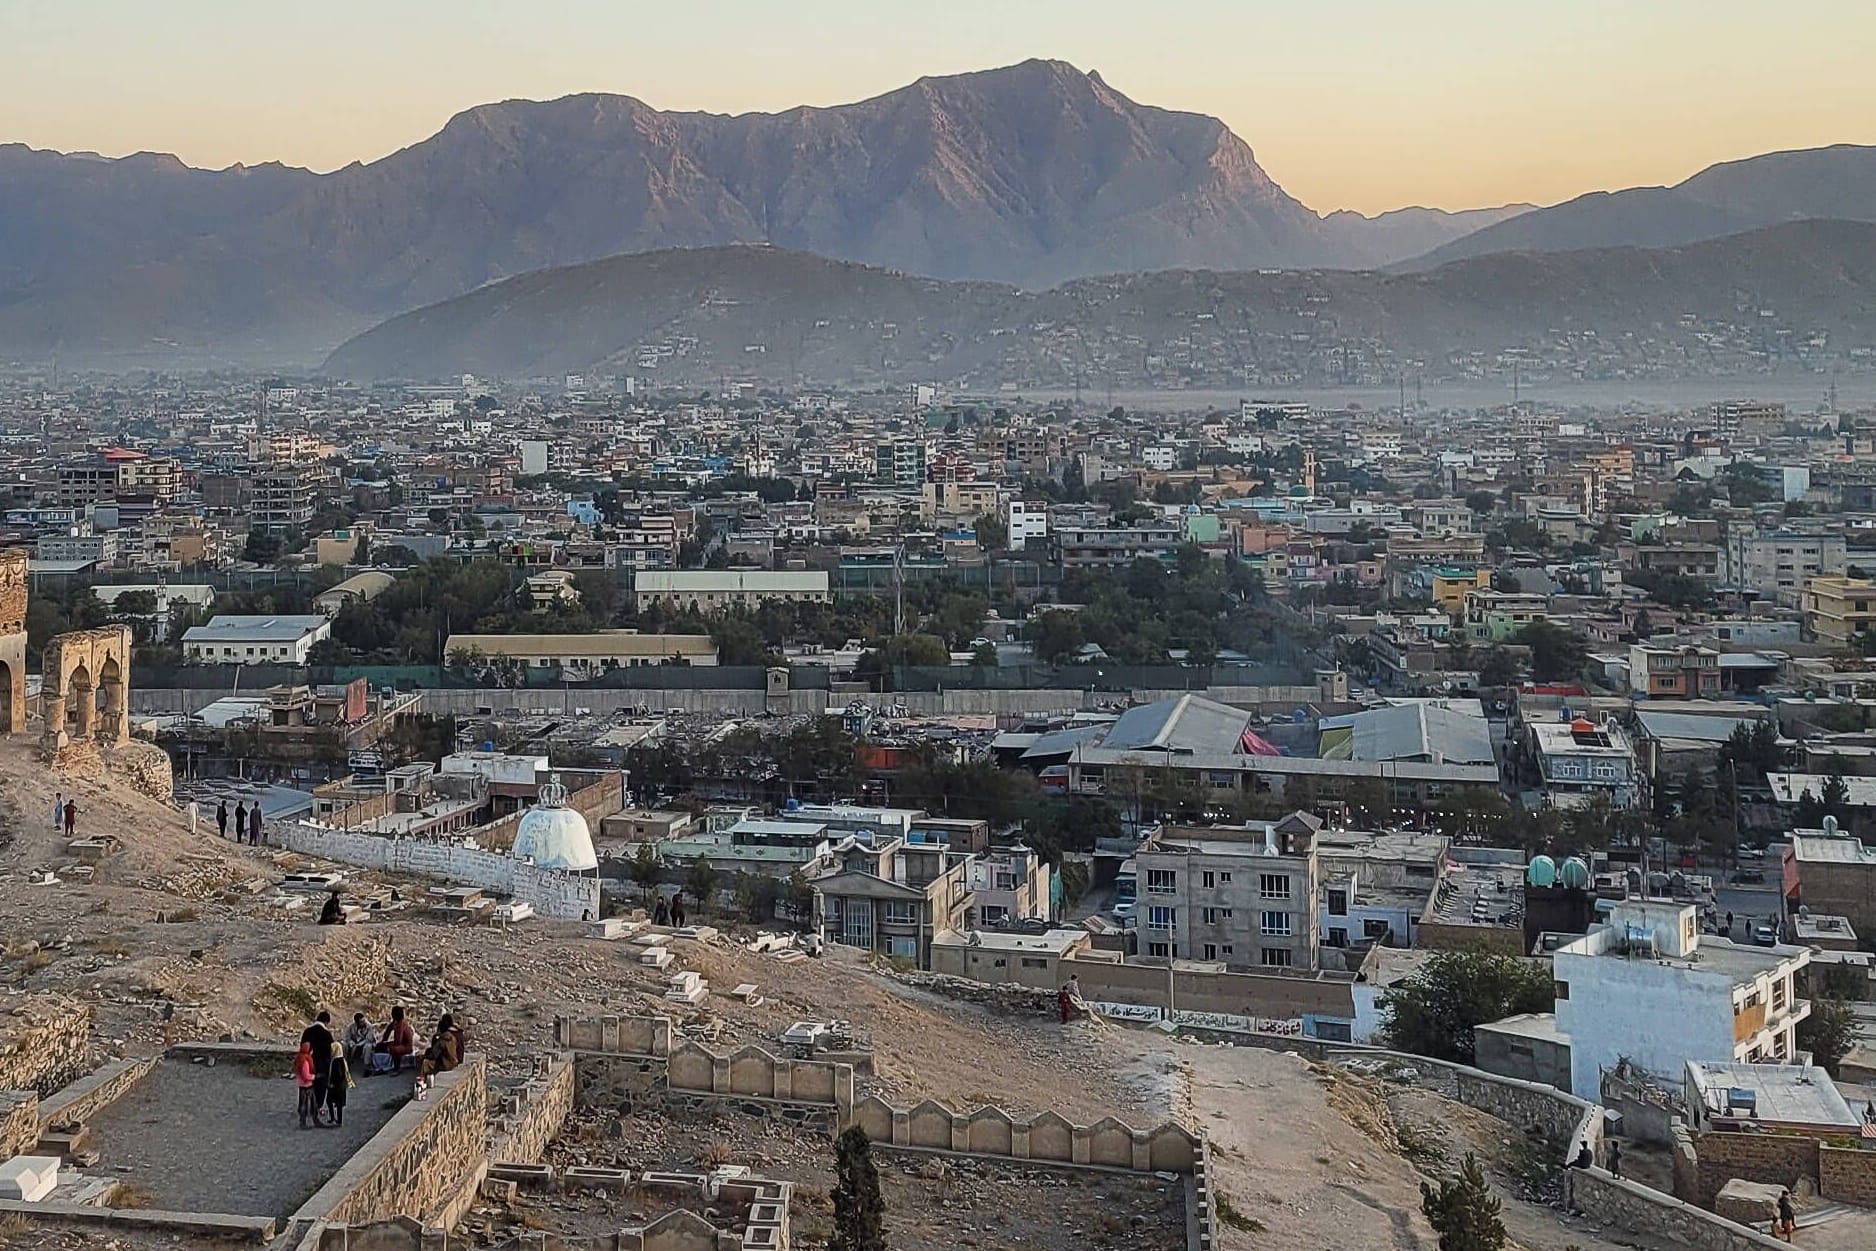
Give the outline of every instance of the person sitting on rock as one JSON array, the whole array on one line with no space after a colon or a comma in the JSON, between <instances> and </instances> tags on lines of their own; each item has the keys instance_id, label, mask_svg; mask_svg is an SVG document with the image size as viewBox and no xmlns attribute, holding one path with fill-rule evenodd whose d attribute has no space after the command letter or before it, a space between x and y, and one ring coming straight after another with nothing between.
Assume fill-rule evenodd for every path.
<instances>
[{"instance_id":1,"label":"person sitting on rock","mask_svg":"<svg viewBox=\"0 0 1876 1251\"><path fill-rule=\"evenodd\" d=\"M323 925L345 924L345 915L339 891L333 890L326 900L318 919L318 924Z\"/></svg>"}]
</instances>

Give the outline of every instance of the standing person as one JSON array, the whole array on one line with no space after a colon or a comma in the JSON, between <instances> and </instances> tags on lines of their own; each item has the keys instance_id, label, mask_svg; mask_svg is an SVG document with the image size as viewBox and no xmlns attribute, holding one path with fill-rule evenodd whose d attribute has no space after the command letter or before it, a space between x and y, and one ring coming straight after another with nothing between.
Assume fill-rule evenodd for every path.
<instances>
[{"instance_id":1,"label":"standing person","mask_svg":"<svg viewBox=\"0 0 1876 1251\"><path fill-rule=\"evenodd\" d=\"M1065 982L1058 990L1058 1010L1060 1023L1067 1024L1071 1018L1072 1011L1069 988Z\"/></svg>"},{"instance_id":2,"label":"standing person","mask_svg":"<svg viewBox=\"0 0 1876 1251\"><path fill-rule=\"evenodd\" d=\"M336 1041L330 1027L330 1012L322 1009L303 1033L300 1041L310 1045L314 1067L313 1087L314 1125L321 1125L319 1110L326 1105L328 1092L332 1057L336 1048Z\"/></svg>"},{"instance_id":3,"label":"standing person","mask_svg":"<svg viewBox=\"0 0 1876 1251\"><path fill-rule=\"evenodd\" d=\"M349 1088L352 1083L350 1068L342 1051L335 1049L328 1071L326 1094L327 1121L330 1126L337 1127L342 1124Z\"/></svg>"},{"instance_id":4,"label":"standing person","mask_svg":"<svg viewBox=\"0 0 1876 1251\"><path fill-rule=\"evenodd\" d=\"M1726 934L1729 939L1732 937L1734 920L1733 913L1729 910L1726 914Z\"/></svg>"},{"instance_id":5,"label":"standing person","mask_svg":"<svg viewBox=\"0 0 1876 1251\"><path fill-rule=\"evenodd\" d=\"M261 805L257 802L250 812L250 842L256 846L264 845Z\"/></svg>"},{"instance_id":6,"label":"standing person","mask_svg":"<svg viewBox=\"0 0 1876 1251\"><path fill-rule=\"evenodd\" d=\"M193 798L189 803L187 809L187 816L189 832L193 835L197 832L199 816L199 805Z\"/></svg>"},{"instance_id":7,"label":"standing person","mask_svg":"<svg viewBox=\"0 0 1876 1251\"><path fill-rule=\"evenodd\" d=\"M64 832L67 838L74 837L77 812L75 799L67 799L64 814Z\"/></svg>"},{"instance_id":8,"label":"standing person","mask_svg":"<svg viewBox=\"0 0 1876 1251\"><path fill-rule=\"evenodd\" d=\"M309 1128L309 1116L314 1124L318 1124L318 1110L313 1100L314 1066L312 1044L302 1039L294 1062L293 1071L298 1089L298 1110L300 1129Z\"/></svg>"},{"instance_id":9,"label":"standing person","mask_svg":"<svg viewBox=\"0 0 1876 1251\"><path fill-rule=\"evenodd\" d=\"M671 919L673 927L682 928L686 926L686 913L682 890L674 894L671 903Z\"/></svg>"},{"instance_id":10,"label":"standing person","mask_svg":"<svg viewBox=\"0 0 1876 1251\"><path fill-rule=\"evenodd\" d=\"M405 1007L396 1004L375 1048L375 1052L388 1055L392 1071L401 1069L406 1058L414 1054L415 1046L414 1029L407 1018Z\"/></svg>"},{"instance_id":11,"label":"standing person","mask_svg":"<svg viewBox=\"0 0 1876 1251\"><path fill-rule=\"evenodd\" d=\"M55 834L62 828L64 821L64 811L65 801L62 791L55 794L52 817L52 828Z\"/></svg>"},{"instance_id":12,"label":"standing person","mask_svg":"<svg viewBox=\"0 0 1876 1251\"><path fill-rule=\"evenodd\" d=\"M656 902L653 918L654 925L664 926L669 923L670 915L666 900L661 895Z\"/></svg>"},{"instance_id":13,"label":"standing person","mask_svg":"<svg viewBox=\"0 0 1876 1251\"><path fill-rule=\"evenodd\" d=\"M1608 1146L1606 1167L1612 1176L1621 1178L1621 1151L1619 1141L1610 1140Z\"/></svg>"},{"instance_id":14,"label":"standing person","mask_svg":"<svg viewBox=\"0 0 1876 1251\"><path fill-rule=\"evenodd\" d=\"M245 802L238 802L235 814L236 843L244 843L247 825L247 818Z\"/></svg>"},{"instance_id":15,"label":"standing person","mask_svg":"<svg viewBox=\"0 0 1876 1251\"><path fill-rule=\"evenodd\" d=\"M224 798L219 802L217 812L217 820L220 837L225 840L228 836L229 812Z\"/></svg>"},{"instance_id":16,"label":"standing person","mask_svg":"<svg viewBox=\"0 0 1876 1251\"><path fill-rule=\"evenodd\" d=\"M1789 1189L1783 1189L1777 1202L1777 1220L1774 1230L1774 1235L1788 1242L1795 1240L1795 1214Z\"/></svg>"}]
</instances>

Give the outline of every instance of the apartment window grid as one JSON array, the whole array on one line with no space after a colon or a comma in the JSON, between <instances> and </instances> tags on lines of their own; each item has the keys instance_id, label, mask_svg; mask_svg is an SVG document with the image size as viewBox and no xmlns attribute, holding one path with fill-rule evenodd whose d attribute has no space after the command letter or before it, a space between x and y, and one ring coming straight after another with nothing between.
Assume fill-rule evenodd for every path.
<instances>
[{"instance_id":1,"label":"apartment window grid","mask_svg":"<svg viewBox=\"0 0 1876 1251\"><path fill-rule=\"evenodd\" d=\"M1264 911L1261 917L1260 930L1263 935L1286 937L1293 936L1293 930L1291 913L1278 911Z\"/></svg>"},{"instance_id":2,"label":"apartment window grid","mask_svg":"<svg viewBox=\"0 0 1876 1251\"><path fill-rule=\"evenodd\" d=\"M1232 919L1234 914L1232 908L1226 907L1207 907L1202 910L1204 924L1215 924Z\"/></svg>"},{"instance_id":3,"label":"apartment window grid","mask_svg":"<svg viewBox=\"0 0 1876 1251\"><path fill-rule=\"evenodd\" d=\"M1176 909L1166 906L1151 906L1148 911L1148 928L1153 930L1170 931L1176 925Z\"/></svg>"},{"instance_id":4,"label":"apartment window grid","mask_svg":"<svg viewBox=\"0 0 1876 1251\"><path fill-rule=\"evenodd\" d=\"M1260 962L1263 967L1292 967L1293 959L1292 952L1286 948L1267 948L1262 949L1260 955Z\"/></svg>"},{"instance_id":5,"label":"apartment window grid","mask_svg":"<svg viewBox=\"0 0 1876 1251\"><path fill-rule=\"evenodd\" d=\"M1148 893L1159 894L1172 894L1176 892L1176 870L1148 870L1146 877L1146 889Z\"/></svg>"},{"instance_id":6,"label":"apartment window grid","mask_svg":"<svg viewBox=\"0 0 1876 1251\"><path fill-rule=\"evenodd\" d=\"M1286 900L1291 898L1291 878L1285 874L1260 874L1260 898Z\"/></svg>"}]
</instances>

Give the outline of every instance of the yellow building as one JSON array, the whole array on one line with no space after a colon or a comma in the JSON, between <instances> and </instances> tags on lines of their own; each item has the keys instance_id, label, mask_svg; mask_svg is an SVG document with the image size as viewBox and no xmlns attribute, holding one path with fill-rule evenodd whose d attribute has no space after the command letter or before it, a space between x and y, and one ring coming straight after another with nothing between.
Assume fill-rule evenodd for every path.
<instances>
[{"instance_id":1,"label":"yellow building","mask_svg":"<svg viewBox=\"0 0 1876 1251\"><path fill-rule=\"evenodd\" d=\"M1850 646L1855 637L1876 623L1876 583L1866 579L1832 576L1810 578L1803 584L1802 601L1805 628L1819 641L1842 647Z\"/></svg>"},{"instance_id":2,"label":"yellow building","mask_svg":"<svg viewBox=\"0 0 1876 1251\"><path fill-rule=\"evenodd\" d=\"M1442 568L1435 572L1432 581L1431 594L1434 605L1453 615L1464 611L1467 597L1473 591L1491 588L1491 571L1485 568L1471 569Z\"/></svg>"}]
</instances>

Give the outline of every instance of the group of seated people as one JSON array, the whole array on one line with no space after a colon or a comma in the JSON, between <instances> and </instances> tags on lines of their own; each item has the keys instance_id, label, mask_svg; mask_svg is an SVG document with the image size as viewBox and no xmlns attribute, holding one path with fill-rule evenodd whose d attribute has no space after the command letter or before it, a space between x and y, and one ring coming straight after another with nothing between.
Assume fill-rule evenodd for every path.
<instances>
[{"instance_id":1,"label":"group of seated people","mask_svg":"<svg viewBox=\"0 0 1876 1251\"><path fill-rule=\"evenodd\" d=\"M380 1029L371 1024L364 1013L356 1012L341 1041L346 1062L365 1074L400 1071L413 1061L417 1064L420 1077L426 1078L455 1069L461 1064L467 1045L466 1033L447 1012L441 1015L429 1043L420 1057L417 1053L416 1034L403 1006L393 1007L390 1020Z\"/></svg>"}]
</instances>

